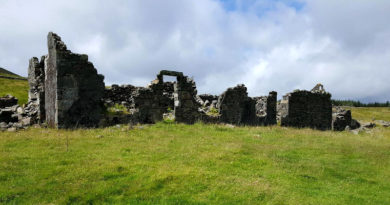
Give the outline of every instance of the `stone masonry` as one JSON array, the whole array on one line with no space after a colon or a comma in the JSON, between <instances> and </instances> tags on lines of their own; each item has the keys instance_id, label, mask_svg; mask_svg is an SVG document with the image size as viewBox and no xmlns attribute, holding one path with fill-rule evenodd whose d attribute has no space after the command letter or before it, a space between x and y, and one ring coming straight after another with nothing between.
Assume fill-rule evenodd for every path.
<instances>
[{"instance_id":1,"label":"stone masonry","mask_svg":"<svg viewBox=\"0 0 390 205\"><path fill-rule=\"evenodd\" d=\"M16 105L18 101L18 99L13 96L10 95L6 95L8 96L0 97L0 108L10 107Z\"/></svg>"},{"instance_id":2,"label":"stone masonry","mask_svg":"<svg viewBox=\"0 0 390 205\"><path fill-rule=\"evenodd\" d=\"M102 100L104 93L104 87L103 76L98 74L92 63L88 62L88 55L81 55L72 53L61 40L59 36L51 32L48 35L48 56L45 62L46 73L45 84L45 106L47 123L49 127L64 128L68 128L80 126L85 127L94 127L98 125L103 109Z\"/></svg>"},{"instance_id":3,"label":"stone masonry","mask_svg":"<svg viewBox=\"0 0 390 205\"><path fill-rule=\"evenodd\" d=\"M267 125L273 125L277 124L276 116L277 114L277 108L276 110L277 104L277 92L273 91L271 92L270 92L268 96L256 97L254 99L256 102L256 113L257 117L261 118L260 120L260 124Z\"/></svg>"},{"instance_id":4,"label":"stone masonry","mask_svg":"<svg viewBox=\"0 0 390 205\"><path fill-rule=\"evenodd\" d=\"M220 117L219 122L240 125L271 125L276 124L276 102L277 92L270 92L269 96L264 97L260 97L254 98L248 97L247 88L243 85L239 85L233 88L230 88L219 96L217 107L219 111Z\"/></svg>"},{"instance_id":5,"label":"stone masonry","mask_svg":"<svg viewBox=\"0 0 390 205\"><path fill-rule=\"evenodd\" d=\"M196 98L197 94L196 86L194 80L186 76L178 76L178 80L176 84L174 84L174 113L176 122L181 122L189 124L192 124L199 120L200 116L199 110L200 106Z\"/></svg>"},{"instance_id":6,"label":"stone masonry","mask_svg":"<svg viewBox=\"0 0 390 205\"><path fill-rule=\"evenodd\" d=\"M329 93L321 91L322 92L312 91L301 91L297 90L284 96L280 104L281 120L281 125L284 126L298 127L299 128L308 127L321 130L327 130L331 129L332 123L332 111L331 96Z\"/></svg>"},{"instance_id":7,"label":"stone masonry","mask_svg":"<svg viewBox=\"0 0 390 205\"><path fill-rule=\"evenodd\" d=\"M28 104L26 108L29 112L28 112L31 117L32 123L40 123L44 122L45 118L45 87L44 83L45 79L45 73L44 66L45 56L42 56L40 61L35 57L31 58L29 62L28 73L29 92L28 95L29 96L28 100Z\"/></svg>"}]
</instances>

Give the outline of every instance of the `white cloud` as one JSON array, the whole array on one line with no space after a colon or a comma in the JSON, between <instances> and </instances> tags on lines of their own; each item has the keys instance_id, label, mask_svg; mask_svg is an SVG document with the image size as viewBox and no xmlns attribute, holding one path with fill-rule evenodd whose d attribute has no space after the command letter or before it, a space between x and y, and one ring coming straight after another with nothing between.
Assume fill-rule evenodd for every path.
<instances>
[{"instance_id":1,"label":"white cloud","mask_svg":"<svg viewBox=\"0 0 390 205\"><path fill-rule=\"evenodd\" d=\"M295 89L309 89L320 81L337 98L346 98L380 100L390 100L390 84L386 80L390 73L390 25L386 23L390 16L390 2L386 0L369 1L363 0L346 1L330 0L316 0L298 1L305 6L298 10L291 6L292 0L270 1L237 1L238 9L226 10L218 0L166 0L162 1L144 0L117 1L87 0L80 1L72 0L51 1L47 0L30 1L24 0L0 0L0 66L26 76L29 57L47 54L46 36L49 31L57 32L72 51L87 54L99 72L105 75L106 83L122 83L144 85L150 82L161 69L170 69L182 71L186 74L194 77L200 93L208 92L219 94L227 88L240 83L246 84L251 96L263 95L272 90L278 91L280 96Z\"/></svg>"}]
</instances>

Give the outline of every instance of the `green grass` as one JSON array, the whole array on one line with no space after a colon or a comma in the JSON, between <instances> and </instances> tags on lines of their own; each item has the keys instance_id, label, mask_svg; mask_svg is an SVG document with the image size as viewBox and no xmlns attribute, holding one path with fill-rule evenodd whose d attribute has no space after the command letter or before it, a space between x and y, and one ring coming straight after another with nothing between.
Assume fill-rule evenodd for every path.
<instances>
[{"instance_id":1,"label":"green grass","mask_svg":"<svg viewBox=\"0 0 390 205\"><path fill-rule=\"evenodd\" d=\"M352 115L353 118L358 120L365 121L381 120L390 121L390 107L378 107L374 108L360 107L347 107L347 109L351 109Z\"/></svg>"},{"instance_id":2,"label":"green grass","mask_svg":"<svg viewBox=\"0 0 390 205\"><path fill-rule=\"evenodd\" d=\"M60 130L31 128L25 131L14 132L0 132L0 204L97 204L101 203L118 204L390 204L390 128L379 127L370 132L365 132L355 135L349 132L324 132L307 129L299 129L276 127L239 127L231 128L227 126L196 124L191 126L171 123L160 123L150 126L136 126L133 130L126 127L113 127L101 129ZM0 79L0 95L11 94L18 98L20 104L27 103L28 81ZM359 120L370 121L373 119L390 121L390 108L351 108L353 117Z\"/></svg>"},{"instance_id":3,"label":"green grass","mask_svg":"<svg viewBox=\"0 0 390 205\"><path fill-rule=\"evenodd\" d=\"M1 97L5 95L10 94L18 98L18 103L19 105L26 104L28 100L28 90L29 88L28 83L27 81L11 79L0 78L0 95Z\"/></svg>"},{"instance_id":4,"label":"green grass","mask_svg":"<svg viewBox=\"0 0 390 205\"><path fill-rule=\"evenodd\" d=\"M147 204L390 204L390 128L376 128L370 133L353 134L349 132L325 132L306 129L297 129L277 127L231 127L220 125L185 125L170 123L159 123L155 125L137 127L133 129L112 127L103 129L59 130L49 129L30 129L16 133L4 132L0 133L0 204L63 204L78 203L83 204L94 203Z\"/></svg>"}]
</instances>

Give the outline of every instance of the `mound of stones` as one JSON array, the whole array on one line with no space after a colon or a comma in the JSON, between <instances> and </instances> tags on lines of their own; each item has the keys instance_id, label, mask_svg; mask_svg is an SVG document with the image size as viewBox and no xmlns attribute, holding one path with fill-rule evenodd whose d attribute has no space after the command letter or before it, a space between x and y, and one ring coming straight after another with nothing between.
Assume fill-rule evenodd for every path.
<instances>
[{"instance_id":1,"label":"mound of stones","mask_svg":"<svg viewBox=\"0 0 390 205\"><path fill-rule=\"evenodd\" d=\"M10 95L6 95L8 96L0 97L0 128L2 131L7 130L12 131L25 128L33 124L33 120L36 116L36 115L33 111L30 106L28 106L24 108L18 105L18 99Z\"/></svg>"},{"instance_id":2,"label":"mound of stones","mask_svg":"<svg viewBox=\"0 0 390 205\"><path fill-rule=\"evenodd\" d=\"M335 110L337 110L333 113L332 118L332 129L336 131L352 130L360 128L361 125L360 124L357 120L352 119L351 111L350 110L346 110L340 107L336 107Z\"/></svg>"}]
</instances>

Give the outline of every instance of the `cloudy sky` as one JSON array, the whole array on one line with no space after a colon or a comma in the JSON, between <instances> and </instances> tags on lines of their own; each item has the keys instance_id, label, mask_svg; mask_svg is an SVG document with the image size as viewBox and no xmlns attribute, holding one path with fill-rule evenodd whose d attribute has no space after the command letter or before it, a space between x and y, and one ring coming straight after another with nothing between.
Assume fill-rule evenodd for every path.
<instances>
[{"instance_id":1,"label":"cloudy sky","mask_svg":"<svg viewBox=\"0 0 390 205\"><path fill-rule=\"evenodd\" d=\"M29 58L35 56L39 57L47 53L46 36L49 31L56 32L73 52L88 54L90 60L104 77L106 84L129 84L144 86L154 79L159 70L166 69L182 71L196 80L199 93L219 94L227 88L243 83L247 86L251 96L265 95L272 90L277 90L280 96L295 89L310 89L319 82L338 99L356 99L368 101L390 101L390 0L192 0L33 0L0 0L0 66L26 77Z\"/></svg>"}]
</instances>

